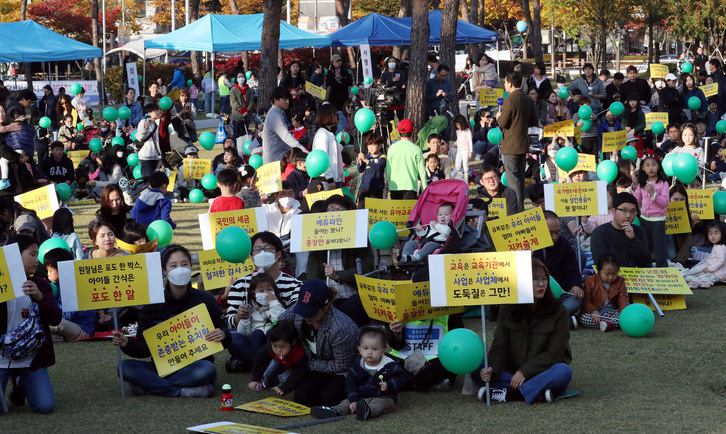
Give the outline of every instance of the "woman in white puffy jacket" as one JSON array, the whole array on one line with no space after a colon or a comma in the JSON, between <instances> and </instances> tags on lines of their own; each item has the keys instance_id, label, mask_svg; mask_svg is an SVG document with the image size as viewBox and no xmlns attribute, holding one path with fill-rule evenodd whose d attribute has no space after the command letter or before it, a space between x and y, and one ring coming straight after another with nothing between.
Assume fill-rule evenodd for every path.
<instances>
[{"instance_id":1,"label":"woman in white puffy jacket","mask_svg":"<svg viewBox=\"0 0 726 434\"><path fill-rule=\"evenodd\" d=\"M320 108L317 114L316 123L320 127L315 134L312 145L312 150L321 150L327 154L329 159L329 167L322 176L329 182L333 182L338 186L342 186L343 178L343 166L342 157L343 147L339 144L333 131L337 129L338 119L337 110L334 105L325 102Z\"/></svg>"}]
</instances>

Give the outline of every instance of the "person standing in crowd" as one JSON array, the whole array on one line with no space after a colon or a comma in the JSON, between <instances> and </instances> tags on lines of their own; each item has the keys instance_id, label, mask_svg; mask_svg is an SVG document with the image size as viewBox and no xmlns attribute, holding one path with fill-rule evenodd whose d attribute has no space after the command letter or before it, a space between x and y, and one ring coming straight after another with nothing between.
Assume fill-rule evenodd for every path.
<instances>
[{"instance_id":1,"label":"person standing in crowd","mask_svg":"<svg viewBox=\"0 0 726 434\"><path fill-rule=\"evenodd\" d=\"M602 110L602 103L606 98L606 94L605 87L598 77L594 75L594 68L592 64L586 63L583 67L583 74L570 85L570 92L574 89L579 89L583 97L589 98L593 113L596 114Z\"/></svg>"},{"instance_id":2,"label":"person standing in crowd","mask_svg":"<svg viewBox=\"0 0 726 434\"><path fill-rule=\"evenodd\" d=\"M253 102L252 92L246 83L246 79L244 73L239 73L236 78L236 82L229 92L229 99L231 107L231 119L233 130L233 137L234 139L246 133Z\"/></svg>"},{"instance_id":3,"label":"person standing in crowd","mask_svg":"<svg viewBox=\"0 0 726 434\"><path fill-rule=\"evenodd\" d=\"M333 54L331 58L331 65L327 75L325 85L327 89L328 101L335 105L337 111L342 111L345 102L349 96L349 90L353 83L353 79L348 69L344 67L341 56L337 54Z\"/></svg>"},{"instance_id":4,"label":"person standing in crowd","mask_svg":"<svg viewBox=\"0 0 726 434\"><path fill-rule=\"evenodd\" d=\"M533 73L527 80L527 88L529 93L534 89L538 95L538 100L546 101L552 91L552 86L549 79L546 75L546 66L542 63L535 63Z\"/></svg>"},{"instance_id":5,"label":"person standing in crowd","mask_svg":"<svg viewBox=\"0 0 726 434\"><path fill-rule=\"evenodd\" d=\"M650 87L645 79L638 77L638 71L636 67L630 64L626 70L627 79L620 85L619 92L621 101L625 101L633 97L639 102L640 106L646 106L649 104L651 97L651 92Z\"/></svg>"},{"instance_id":6,"label":"person standing in crowd","mask_svg":"<svg viewBox=\"0 0 726 434\"><path fill-rule=\"evenodd\" d=\"M435 77L427 81L425 96L428 116L432 116L436 114L443 115L449 110L450 104L453 104L455 96L452 81L449 79L450 69L447 65L438 65Z\"/></svg>"},{"instance_id":7,"label":"person standing in crowd","mask_svg":"<svg viewBox=\"0 0 726 434\"><path fill-rule=\"evenodd\" d=\"M425 165L421 149L410 140L413 136L414 125L410 119L403 119L398 124L397 129L402 139L392 144L388 151L385 171L390 193L392 199L417 199L419 186L422 191L427 186Z\"/></svg>"},{"instance_id":8,"label":"person standing in crowd","mask_svg":"<svg viewBox=\"0 0 726 434\"><path fill-rule=\"evenodd\" d=\"M141 148L138 153L139 160L141 166L142 176L147 177L151 175L158 167L159 163L163 156L159 144L159 128L156 124L156 120L159 119L159 106L155 103L151 103L144 106L144 112L147 116L139 122L137 133L137 140L140 144Z\"/></svg>"},{"instance_id":9,"label":"person standing in crowd","mask_svg":"<svg viewBox=\"0 0 726 434\"><path fill-rule=\"evenodd\" d=\"M709 60L707 67L709 70L709 74L713 80L714 83L718 83L717 106L717 111L718 115L723 115L726 111L726 77L723 72L721 62L715 58Z\"/></svg>"},{"instance_id":10,"label":"person standing in crowd","mask_svg":"<svg viewBox=\"0 0 726 434\"><path fill-rule=\"evenodd\" d=\"M201 84L204 97L204 109L206 114L213 113L213 106L215 98L215 92L216 90L215 81L211 71L207 71L204 77Z\"/></svg>"},{"instance_id":11,"label":"person standing in crowd","mask_svg":"<svg viewBox=\"0 0 726 434\"><path fill-rule=\"evenodd\" d=\"M57 111L58 100L52 89L51 85L44 85L43 90L44 95L40 101L41 116L49 117L51 121L51 130L58 130L59 119Z\"/></svg>"},{"instance_id":12,"label":"person standing in crowd","mask_svg":"<svg viewBox=\"0 0 726 434\"><path fill-rule=\"evenodd\" d=\"M182 89L186 88L185 70L186 64L185 62L181 62L174 71L171 83L171 89Z\"/></svg>"},{"instance_id":13,"label":"person standing in crowd","mask_svg":"<svg viewBox=\"0 0 726 434\"><path fill-rule=\"evenodd\" d=\"M228 78L226 73L223 73L219 78L217 83L220 99L220 114L230 114L230 93L232 85Z\"/></svg>"},{"instance_id":14,"label":"person standing in crowd","mask_svg":"<svg viewBox=\"0 0 726 434\"><path fill-rule=\"evenodd\" d=\"M290 148L301 148L305 153L309 153L294 137L289 131L286 113L290 104L291 96L288 90L283 87L278 87L274 89L272 96L272 105L268 111L265 120L263 130L263 158L264 164L281 160L283 156L290 152Z\"/></svg>"},{"instance_id":15,"label":"person standing in crowd","mask_svg":"<svg viewBox=\"0 0 726 434\"><path fill-rule=\"evenodd\" d=\"M126 88L124 101L121 107L128 107L131 111L131 116L126 120L116 120L121 123L122 129L125 133L129 133L136 127L143 117L143 108L140 103L136 99L136 91L132 88Z\"/></svg>"}]
</instances>

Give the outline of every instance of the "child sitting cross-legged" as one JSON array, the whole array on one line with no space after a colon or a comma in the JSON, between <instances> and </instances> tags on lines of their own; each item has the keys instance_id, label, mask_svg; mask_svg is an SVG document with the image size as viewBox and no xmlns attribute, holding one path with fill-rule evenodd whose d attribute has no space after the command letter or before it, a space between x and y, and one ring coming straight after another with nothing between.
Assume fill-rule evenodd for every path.
<instances>
[{"instance_id":1,"label":"child sitting cross-legged","mask_svg":"<svg viewBox=\"0 0 726 434\"><path fill-rule=\"evenodd\" d=\"M454 208L454 205L450 203L444 203L439 206L436 220L430 222L428 226L424 227L418 223L414 228L417 235L405 243L402 252L401 262L418 262L424 260L430 254L442 246L448 240L452 229L449 225L451 221Z\"/></svg>"},{"instance_id":2,"label":"child sitting cross-legged","mask_svg":"<svg viewBox=\"0 0 726 434\"><path fill-rule=\"evenodd\" d=\"M293 323L288 320L283 320L276 323L267 333L267 347L260 350L255 358L251 372L251 382L247 385L251 391L261 391L271 387L279 395L283 395L294 390L307 371L308 360Z\"/></svg>"},{"instance_id":3,"label":"child sitting cross-legged","mask_svg":"<svg viewBox=\"0 0 726 434\"><path fill-rule=\"evenodd\" d=\"M358 420L362 421L394 411L397 399L397 392L403 388L408 375L397 362L385 355L387 338L384 329L373 326L365 326L360 329L358 336L358 350L360 355L356 360L346 375L346 390L347 398L335 407L319 406L311 407L311 415L316 418L322 419L355 413Z\"/></svg>"},{"instance_id":4,"label":"child sitting cross-legged","mask_svg":"<svg viewBox=\"0 0 726 434\"><path fill-rule=\"evenodd\" d=\"M580 325L589 328L600 328L601 331L606 332L619 327L619 316L621 311L629 305L627 290L624 280L619 274L619 265L616 258L613 254L607 253L600 256L597 263L597 274L591 276L585 280L584 296L582 306L583 313L580 317Z\"/></svg>"}]
</instances>

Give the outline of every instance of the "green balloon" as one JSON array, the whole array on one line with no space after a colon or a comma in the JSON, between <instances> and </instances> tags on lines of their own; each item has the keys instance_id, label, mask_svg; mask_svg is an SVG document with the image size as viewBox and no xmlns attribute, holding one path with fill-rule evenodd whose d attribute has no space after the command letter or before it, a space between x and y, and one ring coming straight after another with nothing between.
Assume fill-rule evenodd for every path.
<instances>
[{"instance_id":1,"label":"green balloon","mask_svg":"<svg viewBox=\"0 0 726 434\"><path fill-rule=\"evenodd\" d=\"M247 140L243 143L243 147L242 147L244 154L249 155L251 155L252 147L252 141L248 140Z\"/></svg>"},{"instance_id":2,"label":"green balloon","mask_svg":"<svg viewBox=\"0 0 726 434\"><path fill-rule=\"evenodd\" d=\"M224 260L231 263L244 263L250 255L251 249L251 241L249 236L245 230L237 226L228 226L217 235L215 247L220 257Z\"/></svg>"},{"instance_id":3,"label":"green balloon","mask_svg":"<svg viewBox=\"0 0 726 434\"><path fill-rule=\"evenodd\" d=\"M70 94L75 96L76 95L81 92L82 87L81 86L79 83L73 83L70 87L69 92Z\"/></svg>"},{"instance_id":4,"label":"green balloon","mask_svg":"<svg viewBox=\"0 0 726 434\"><path fill-rule=\"evenodd\" d=\"M560 99L564 100L568 99L569 95L569 91L567 87L563 86L558 91L558 95Z\"/></svg>"},{"instance_id":5,"label":"green balloon","mask_svg":"<svg viewBox=\"0 0 726 434\"><path fill-rule=\"evenodd\" d=\"M714 207L715 213L719 215L726 214L726 191L716 191L713 197Z\"/></svg>"},{"instance_id":6,"label":"green balloon","mask_svg":"<svg viewBox=\"0 0 726 434\"><path fill-rule=\"evenodd\" d=\"M103 147L103 143L101 139L96 137L92 139L91 139L89 143L89 149L96 154L100 153Z\"/></svg>"},{"instance_id":7,"label":"green balloon","mask_svg":"<svg viewBox=\"0 0 726 434\"><path fill-rule=\"evenodd\" d=\"M654 327L655 317L653 313L649 307L643 304L637 303L629 305L622 310L619 317L620 326L624 333L632 337L643 337L649 334Z\"/></svg>"},{"instance_id":8,"label":"green balloon","mask_svg":"<svg viewBox=\"0 0 726 434\"><path fill-rule=\"evenodd\" d=\"M137 129L133 129L129 136L129 138L133 141L137 140L136 139L137 133Z\"/></svg>"},{"instance_id":9,"label":"green balloon","mask_svg":"<svg viewBox=\"0 0 726 434\"><path fill-rule=\"evenodd\" d=\"M674 176L673 171L673 160L676 154L668 153L664 158L661 164L665 174L670 177Z\"/></svg>"},{"instance_id":10,"label":"green balloon","mask_svg":"<svg viewBox=\"0 0 726 434\"><path fill-rule=\"evenodd\" d=\"M395 225L389 221L380 221L371 226L369 233L369 238L372 248L380 250L389 250L398 242L398 234Z\"/></svg>"},{"instance_id":11,"label":"green balloon","mask_svg":"<svg viewBox=\"0 0 726 434\"><path fill-rule=\"evenodd\" d=\"M256 170L264 164L263 159L259 154L255 154L255 155L250 156L248 163Z\"/></svg>"},{"instance_id":12,"label":"green balloon","mask_svg":"<svg viewBox=\"0 0 726 434\"><path fill-rule=\"evenodd\" d=\"M188 79L186 83L187 85L187 87L191 87L193 83L193 80L192 79Z\"/></svg>"},{"instance_id":13,"label":"green balloon","mask_svg":"<svg viewBox=\"0 0 726 434\"><path fill-rule=\"evenodd\" d=\"M64 239L56 237L51 237L45 241L39 246L38 251L38 259L41 264L44 264L44 257L46 253L52 250L57 249L63 249L69 252L72 252L71 248L68 245Z\"/></svg>"},{"instance_id":14,"label":"green balloon","mask_svg":"<svg viewBox=\"0 0 726 434\"><path fill-rule=\"evenodd\" d=\"M550 289L555 298L560 298L564 292L564 291L558 282L550 275L549 278Z\"/></svg>"},{"instance_id":15,"label":"green balloon","mask_svg":"<svg viewBox=\"0 0 726 434\"><path fill-rule=\"evenodd\" d=\"M555 156L555 161L557 166L563 171L568 172L576 167L578 160L578 153L574 148L570 147L565 147L558 150Z\"/></svg>"},{"instance_id":16,"label":"green balloon","mask_svg":"<svg viewBox=\"0 0 726 434\"><path fill-rule=\"evenodd\" d=\"M602 160L598 165L596 171L597 175L599 179L608 183L612 183L616 178L618 174L618 166L614 161L610 160Z\"/></svg>"},{"instance_id":17,"label":"green balloon","mask_svg":"<svg viewBox=\"0 0 726 434\"><path fill-rule=\"evenodd\" d=\"M111 142L112 146L124 146L125 144L125 142L123 138L119 136L115 136L112 140Z\"/></svg>"},{"instance_id":18,"label":"green balloon","mask_svg":"<svg viewBox=\"0 0 726 434\"><path fill-rule=\"evenodd\" d=\"M159 101L159 108L162 110L168 110L172 107L173 103L172 99L167 96L163 96Z\"/></svg>"},{"instance_id":19,"label":"green balloon","mask_svg":"<svg viewBox=\"0 0 726 434\"><path fill-rule=\"evenodd\" d=\"M495 145L499 145L501 142L503 137L503 133L501 129L499 127L495 127L490 129L487 133L487 140L491 143Z\"/></svg>"},{"instance_id":20,"label":"green balloon","mask_svg":"<svg viewBox=\"0 0 726 434\"><path fill-rule=\"evenodd\" d=\"M503 174L502 172L501 181L500 179L501 184L505 186L506 188L508 185L508 181L507 174L505 171Z\"/></svg>"},{"instance_id":21,"label":"green balloon","mask_svg":"<svg viewBox=\"0 0 726 434\"><path fill-rule=\"evenodd\" d=\"M49 128L51 125L51 120L49 117L45 116L44 116L39 119L39 123L38 123L41 128Z\"/></svg>"},{"instance_id":22,"label":"green balloon","mask_svg":"<svg viewBox=\"0 0 726 434\"><path fill-rule=\"evenodd\" d=\"M716 124L716 130L718 134L722 134L726 133L726 120L719 120Z\"/></svg>"},{"instance_id":23,"label":"green balloon","mask_svg":"<svg viewBox=\"0 0 726 434\"><path fill-rule=\"evenodd\" d=\"M484 347L481 337L471 330L464 328L458 328L450 331L441 338L439 345L439 358L443 366L450 372L461 375L470 373L478 369L483 361L484 353Z\"/></svg>"},{"instance_id":24,"label":"green balloon","mask_svg":"<svg viewBox=\"0 0 726 434\"><path fill-rule=\"evenodd\" d=\"M159 248L163 247L167 245L172 241L173 235L173 230L170 224L165 220L154 220L148 227L146 231L146 236L148 241L158 240L157 245Z\"/></svg>"},{"instance_id":25,"label":"green balloon","mask_svg":"<svg viewBox=\"0 0 726 434\"><path fill-rule=\"evenodd\" d=\"M689 108L690 109L695 111L700 109L701 107L701 99L696 96L692 96L688 99L687 103Z\"/></svg>"},{"instance_id":26,"label":"green balloon","mask_svg":"<svg viewBox=\"0 0 726 434\"><path fill-rule=\"evenodd\" d=\"M202 177L201 182L202 186L207 190L213 190L217 188L217 180L215 175L210 173L209 173L207 174L206 174Z\"/></svg>"},{"instance_id":27,"label":"green balloon","mask_svg":"<svg viewBox=\"0 0 726 434\"><path fill-rule=\"evenodd\" d=\"M578 109L578 116L580 120L589 120L593 114L592 109L589 105L585 104Z\"/></svg>"},{"instance_id":28,"label":"green balloon","mask_svg":"<svg viewBox=\"0 0 726 434\"><path fill-rule=\"evenodd\" d=\"M354 123L356 127L361 133L365 133L371 130L375 124L375 120L376 121L374 112L368 108L361 108L355 113L354 118Z\"/></svg>"},{"instance_id":29,"label":"green balloon","mask_svg":"<svg viewBox=\"0 0 726 434\"><path fill-rule=\"evenodd\" d=\"M250 80L252 76L252 71L246 71L245 76L247 80Z\"/></svg>"},{"instance_id":30,"label":"green balloon","mask_svg":"<svg viewBox=\"0 0 726 434\"><path fill-rule=\"evenodd\" d=\"M681 66L681 71L689 74L693 72L693 64L690 62L684 62Z\"/></svg>"},{"instance_id":31,"label":"green balloon","mask_svg":"<svg viewBox=\"0 0 726 434\"><path fill-rule=\"evenodd\" d=\"M136 165L138 166L134 167L132 172L134 179L142 179L143 177L141 167L140 165Z\"/></svg>"},{"instance_id":32,"label":"green balloon","mask_svg":"<svg viewBox=\"0 0 726 434\"><path fill-rule=\"evenodd\" d=\"M207 150L212 150L215 144L216 138L215 134L209 131L204 131L206 132L201 133L199 137L199 142L202 147Z\"/></svg>"},{"instance_id":33,"label":"green balloon","mask_svg":"<svg viewBox=\"0 0 726 434\"><path fill-rule=\"evenodd\" d=\"M583 125L581 127L581 131L584 132L590 131L590 130L592 127L592 120L588 120L590 119L586 120L582 120Z\"/></svg>"},{"instance_id":34,"label":"green balloon","mask_svg":"<svg viewBox=\"0 0 726 434\"><path fill-rule=\"evenodd\" d=\"M336 135L336 139L338 143L343 144L348 144L350 141L350 137L349 133L345 132L340 132Z\"/></svg>"},{"instance_id":35,"label":"green balloon","mask_svg":"<svg viewBox=\"0 0 726 434\"><path fill-rule=\"evenodd\" d=\"M193 189L189 192L189 200L193 203L200 203L204 201L204 195L202 190L197 188Z\"/></svg>"},{"instance_id":36,"label":"green balloon","mask_svg":"<svg viewBox=\"0 0 726 434\"><path fill-rule=\"evenodd\" d=\"M102 112L103 117L105 120L109 122L113 122L117 120L119 116L118 111L113 107L105 107Z\"/></svg>"},{"instance_id":37,"label":"green balloon","mask_svg":"<svg viewBox=\"0 0 726 434\"><path fill-rule=\"evenodd\" d=\"M71 186L66 183L58 183L56 184L55 185L55 189L59 200L63 201L64 202L68 200L71 196L72 194Z\"/></svg>"},{"instance_id":38,"label":"green balloon","mask_svg":"<svg viewBox=\"0 0 726 434\"><path fill-rule=\"evenodd\" d=\"M471 128L474 128L475 126L475 120L474 118L470 118L469 120Z\"/></svg>"},{"instance_id":39,"label":"green balloon","mask_svg":"<svg viewBox=\"0 0 726 434\"><path fill-rule=\"evenodd\" d=\"M640 226L640 221L638 217L636 215L636 218L635 216L632 224L635 226Z\"/></svg>"},{"instance_id":40,"label":"green balloon","mask_svg":"<svg viewBox=\"0 0 726 434\"><path fill-rule=\"evenodd\" d=\"M359 93L359 88L356 86L352 86L350 91L352 95L358 95Z\"/></svg>"},{"instance_id":41,"label":"green balloon","mask_svg":"<svg viewBox=\"0 0 726 434\"><path fill-rule=\"evenodd\" d=\"M366 76L364 80L364 84L369 85L373 83L373 77L369 76Z\"/></svg>"},{"instance_id":42,"label":"green balloon","mask_svg":"<svg viewBox=\"0 0 726 434\"><path fill-rule=\"evenodd\" d=\"M633 160L633 161L637 159L637 152L636 148L630 145L626 145L621 151L621 157L625 160Z\"/></svg>"},{"instance_id":43,"label":"green balloon","mask_svg":"<svg viewBox=\"0 0 726 434\"><path fill-rule=\"evenodd\" d=\"M126 160L129 167L135 167L140 164L139 163L139 158L137 153L133 153L128 155Z\"/></svg>"},{"instance_id":44,"label":"green balloon","mask_svg":"<svg viewBox=\"0 0 726 434\"><path fill-rule=\"evenodd\" d=\"M305 161L306 163L306 170L310 178L315 178L321 175L327 171L329 167L329 157L327 153L323 151L318 149L310 152L307 156Z\"/></svg>"},{"instance_id":45,"label":"green balloon","mask_svg":"<svg viewBox=\"0 0 726 434\"><path fill-rule=\"evenodd\" d=\"M699 168L698 166L698 162L693 155L685 153L675 154L672 165L673 175L684 184L691 184L697 177Z\"/></svg>"},{"instance_id":46,"label":"green balloon","mask_svg":"<svg viewBox=\"0 0 726 434\"><path fill-rule=\"evenodd\" d=\"M659 121L652 123L651 129L654 135L660 135L664 133L665 129L665 127L663 123Z\"/></svg>"},{"instance_id":47,"label":"green balloon","mask_svg":"<svg viewBox=\"0 0 726 434\"><path fill-rule=\"evenodd\" d=\"M624 105L620 102L618 101L614 101L609 107L609 111L615 116L621 116L625 109Z\"/></svg>"},{"instance_id":48,"label":"green balloon","mask_svg":"<svg viewBox=\"0 0 726 434\"><path fill-rule=\"evenodd\" d=\"M80 123L77 123L76 127L79 132L83 130L84 128L83 124L79 122Z\"/></svg>"}]
</instances>

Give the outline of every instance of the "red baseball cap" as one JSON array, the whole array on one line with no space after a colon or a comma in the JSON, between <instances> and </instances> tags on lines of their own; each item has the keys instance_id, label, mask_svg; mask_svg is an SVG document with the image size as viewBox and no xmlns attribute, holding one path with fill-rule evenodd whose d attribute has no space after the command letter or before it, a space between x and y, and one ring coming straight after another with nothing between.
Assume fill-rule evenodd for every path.
<instances>
[{"instance_id":1,"label":"red baseball cap","mask_svg":"<svg viewBox=\"0 0 726 434\"><path fill-rule=\"evenodd\" d=\"M410 120L406 118L400 121L397 126L397 129L400 134L410 134L413 130L414 126L411 120Z\"/></svg>"}]
</instances>

